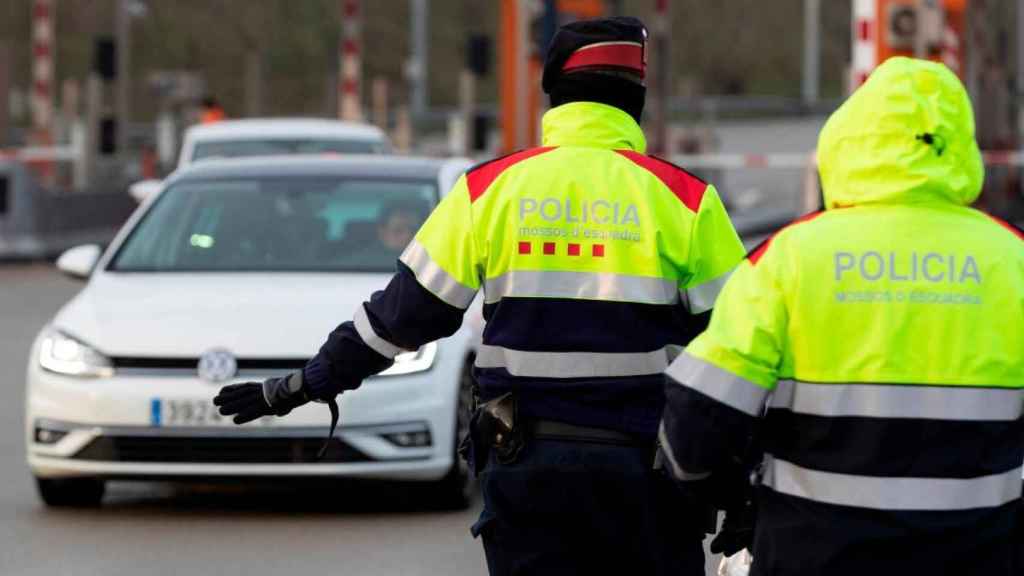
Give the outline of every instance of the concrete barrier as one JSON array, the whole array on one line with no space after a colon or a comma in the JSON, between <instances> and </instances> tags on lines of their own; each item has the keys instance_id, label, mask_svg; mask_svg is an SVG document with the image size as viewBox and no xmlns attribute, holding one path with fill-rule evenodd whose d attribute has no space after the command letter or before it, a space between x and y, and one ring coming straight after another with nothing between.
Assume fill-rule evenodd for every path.
<instances>
[{"instance_id":1,"label":"concrete barrier","mask_svg":"<svg viewBox=\"0 0 1024 576\"><path fill-rule=\"evenodd\" d=\"M98 190L75 192L47 189L39 185L22 163L11 160L0 160L0 260L50 258L75 245L86 243L107 244L111 239L136 206L136 202L123 190L107 191Z\"/></svg>"}]
</instances>

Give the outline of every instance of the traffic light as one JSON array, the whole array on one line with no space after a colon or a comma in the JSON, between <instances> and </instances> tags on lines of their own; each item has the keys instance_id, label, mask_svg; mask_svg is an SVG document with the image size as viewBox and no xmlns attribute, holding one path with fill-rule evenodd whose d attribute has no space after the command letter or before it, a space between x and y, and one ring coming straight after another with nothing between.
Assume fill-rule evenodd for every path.
<instances>
[{"instance_id":1,"label":"traffic light","mask_svg":"<svg viewBox=\"0 0 1024 576\"><path fill-rule=\"evenodd\" d=\"M479 152L486 151L489 146L490 124L491 126L490 118L484 114L478 113L473 117L472 130L470 145L472 152Z\"/></svg>"},{"instance_id":2,"label":"traffic light","mask_svg":"<svg viewBox=\"0 0 1024 576\"><path fill-rule=\"evenodd\" d=\"M112 38L106 37L96 38L94 48L93 69L103 80L108 81L114 80L117 75L117 68L116 43Z\"/></svg>"},{"instance_id":3,"label":"traffic light","mask_svg":"<svg viewBox=\"0 0 1024 576\"><path fill-rule=\"evenodd\" d=\"M9 190L9 180L7 174L0 174L0 216L6 215L8 208L9 200L8 202Z\"/></svg>"},{"instance_id":4,"label":"traffic light","mask_svg":"<svg viewBox=\"0 0 1024 576\"><path fill-rule=\"evenodd\" d=\"M476 77L483 77L488 75L490 70L492 57L492 43L490 37L482 34L473 34L468 37L466 48L466 66Z\"/></svg>"},{"instance_id":5,"label":"traffic light","mask_svg":"<svg viewBox=\"0 0 1024 576\"><path fill-rule=\"evenodd\" d=\"M113 155L117 150L117 120L112 116L107 116L100 121L99 132L99 152L103 155Z\"/></svg>"}]
</instances>

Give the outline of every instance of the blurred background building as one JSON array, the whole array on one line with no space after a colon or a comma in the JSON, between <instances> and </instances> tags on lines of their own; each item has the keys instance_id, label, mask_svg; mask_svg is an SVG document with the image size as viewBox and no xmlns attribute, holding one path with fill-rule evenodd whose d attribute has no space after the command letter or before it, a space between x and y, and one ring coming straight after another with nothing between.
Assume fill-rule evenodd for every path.
<instances>
[{"instance_id":1,"label":"blurred background building","mask_svg":"<svg viewBox=\"0 0 1024 576\"><path fill-rule=\"evenodd\" d=\"M601 14L628 14L640 17L651 27L651 97L645 125L655 152L682 156L695 170L790 169L785 187L800 188L802 157L775 156L811 152L820 123L864 73L864 44L879 45L868 66L892 53L922 54L949 62L963 77L977 105L980 142L991 154L1000 199L1017 200L1016 153L1020 140L1019 28L1024 27L1024 12L1014 0L577 0L256 0L0 0L0 149L80 143L89 164L77 172L77 183L92 185L165 174L173 167L182 130L200 119L202 99L213 96L228 118L283 116L345 117L375 123L390 133L399 151L435 155L485 155L535 144L545 102L538 88L539 64L547 40L562 21ZM755 176L736 173L728 194L734 206L755 206L764 195ZM41 97L52 109L42 134L32 112ZM69 168L61 176L68 186L75 180ZM874 12L866 24L859 10Z\"/></svg>"}]
</instances>

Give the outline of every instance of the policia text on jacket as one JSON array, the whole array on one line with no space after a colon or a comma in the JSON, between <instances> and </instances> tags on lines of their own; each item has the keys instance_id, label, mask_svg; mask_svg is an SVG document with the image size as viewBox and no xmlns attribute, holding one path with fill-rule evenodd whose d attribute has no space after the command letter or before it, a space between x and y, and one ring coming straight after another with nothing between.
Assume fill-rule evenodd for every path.
<instances>
[{"instance_id":1,"label":"policia text on jacket","mask_svg":"<svg viewBox=\"0 0 1024 576\"><path fill-rule=\"evenodd\" d=\"M753 507L757 520L752 540L753 574L1022 574L1020 529L1024 417L1024 232L969 207L980 194L984 170L975 138L971 104L958 78L941 64L898 58L889 60L832 116L821 133L818 154L826 209L791 224L749 254L720 294L711 324L669 368L668 400L660 435L673 475L684 482L712 482L747 452L751 437L765 456Z\"/></svg>"}]
</instances>

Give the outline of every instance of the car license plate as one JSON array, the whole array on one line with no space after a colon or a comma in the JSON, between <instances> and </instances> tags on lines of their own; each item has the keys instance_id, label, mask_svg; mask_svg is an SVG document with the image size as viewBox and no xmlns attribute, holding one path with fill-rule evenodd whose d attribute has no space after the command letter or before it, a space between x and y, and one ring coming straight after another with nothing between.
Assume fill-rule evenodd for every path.
<instances>
[{"instance_id":1,"label":"car license plate","mask_svg":"<svg viewBox=\"0 0 1024 576\"><path fill-rule=\"evenodd\" d=\"M230 417L221 415L210 399L195 400L191 399L163 399L153 398L150 404L150 424L155 427L200 427L231 426L235 425ZM256 420L257 425L269 426L273 420L272 416Z\"/></svg>"}]
</instances>

